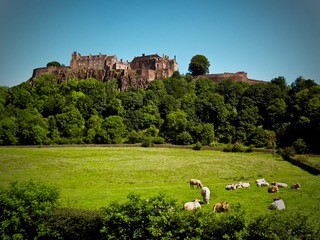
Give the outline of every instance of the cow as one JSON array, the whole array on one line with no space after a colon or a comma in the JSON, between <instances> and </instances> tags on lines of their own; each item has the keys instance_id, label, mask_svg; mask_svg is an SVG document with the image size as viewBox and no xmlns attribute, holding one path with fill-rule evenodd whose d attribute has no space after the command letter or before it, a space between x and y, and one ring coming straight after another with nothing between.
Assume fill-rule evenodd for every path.
<instances>
[{"instance_id":1,"label":"cow","mask_svg":"<svg viewBox=\"0 0 320 240\"><path fill-rule=\"evenodd\" d=\"M262 186L269 186L269 183L263 178L261 179L257 179L256 182L257 186L261 187Z\"/></svg>"},{"instance_id":2,"label":"cow","mask_svg":"<svg viewBox=\"0 0 320 240\"><path fill-rule=\"evenodd\" d=\"M208 187L203 187L201 191L201 194L205 203L208 204L209 204L210 196L210 191Z\"/></svg>"},{"instance_id":3,"label":"cow","mask_svg":"<svg viewBox=\"0 0 320 240\"><path fill-rule=\"evenodd\" d=\"M296 183L292 185L291 184L291 189L293 189L300 190L301 188L301 184L297 183Z\"/></svg>"},{"instance_id":4,"label":"cow","mask_svg":"<svg viewBox=\"0 0 320 240\"><path fill-rule=\"evenodd\" d=\"M276 186L271 186L268 188L268 192L271 193L278 193L279 192L279 188Z\"/></svg>"},{"instance_id":5,"label":"cow","mask_svg":"<svg viewBox=\"0 0 320 240\"><path fill-rule=\"evenodd\" d=\"M246 188L250 187L250 183L248 182L243 182L245 183L240 182L236 185L238 185L238 188Z\"/></svg>"},{"instance_id":6,"label":"cow","mask_svg":"<svg viewBox=\"0 0 320 240\"><path fill-rule=\"evenodd\" d=\"M270 210L284 210L286 208L284 202L281 198L275 198L274 197L273 202L269 207Z\"/></svg>"},{"instance_id":7,"label":"cow","mask_svg":"<svg viewBox=\"0 0 320 240\"><path fill-rule=\"evenodd\" d=\"M231 185L227 185L225 189L228 190L236 190L238 188L237 184L229 184Z\"/></svg>"},{"instance_id":8,"label":"cow","mask_svg":"<svg viewBox=\"0 0 320 240\"><path fill-rule=\"evenodd\" d=\"M193 202L189 202L185 203L183 207L185 209L183 210L192 211L197 209L201 209L200 200L198 199L194 199L194 201Z\"/></svg>"},{"instance_id":9,"label":"cow","mask_svg":"<svg viewBox=\"0 0 320 240\"><path fill-rule=\"evenodd\" d=\"M194 188L194 186L197 186L197 188L203 188L203 186L200 180L196 179L191 179L189 180L190 188Z\"/></svg>"},{"instance_id":10,"label":"cow","mask_svg":"<svg viewBox=\"0 0 320 240\"><path fill-rule=\"evenodd\" d=\"M285 183L279 182L273 182L270 184L278 187L286 188L289 186Z\"/></svg>"},{"instance_id":11,"label":"cow","mask_svg":"<svg viewBox=\"0 0 320 240\"><path fill-rule=\"evenodd\" d=\"M225 212L229 210L229 207L228 202L218 202L220 203L216 203L213 207L213 211L218 213Z\"/></svg>"}]
</instances>

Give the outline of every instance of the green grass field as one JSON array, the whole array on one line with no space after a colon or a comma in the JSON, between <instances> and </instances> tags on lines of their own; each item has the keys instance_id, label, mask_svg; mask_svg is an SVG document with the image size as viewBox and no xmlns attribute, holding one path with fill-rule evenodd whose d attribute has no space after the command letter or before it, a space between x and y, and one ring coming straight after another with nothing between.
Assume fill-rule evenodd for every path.
<instances>
[{"instance_id":1,"label":"green grass field","mask_svg":"<svg viewBox=\"0 0 320 240\"><path fill-rule=\"evenodd\" d=\"M139 194L144 198L164 193L182 204L195 198L201 198L200 189L190 189L188 182L190 178L199 178L204 185L209 187L211 191L211 200L209 205L203 206L204 211L211 210L214 203L221 201L228 201L232 207L240 203L245 212L251 216L255 216L269 212L267 208L275 195L283 198L289 211L295 212L299 211L310 216L316 220L320 221L320 176L314 176L270 153L230 153L208 150L195 151L190 149L164 148L116 147L47 147L35 148L1 147L0 152L0 186L5 187L12 181L19 181L31 179L44 182L59 189L61 194L61 207L67 207L89 209L98 209L109 204L114 201L125 201L128 194L133 192ZM302 186L302 190L280 189L280 193L274 194L268 193L266 187L256 187L254 180L263 177L270 182L274 181L285 182L290 185L298 181ZM251 184L251 188L232 191L225 190L225 185L247 180Z\"/></svg>"}]
</instances>

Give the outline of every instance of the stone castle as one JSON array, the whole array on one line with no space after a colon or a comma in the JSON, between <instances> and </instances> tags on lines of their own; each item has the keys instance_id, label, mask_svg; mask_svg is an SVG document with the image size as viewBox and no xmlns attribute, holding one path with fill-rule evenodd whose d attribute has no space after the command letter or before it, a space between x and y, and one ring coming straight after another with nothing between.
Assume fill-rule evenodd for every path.
<instances>
[{"instance_id":1,"label":"stone castle","mask_svg":"<svg viewBox=\"0 0 320 240\"><path fill-rule=\"evenodd\" d=\"M55 75L59 83L66 81L69 79L81 79L94 78L101 81L107 81L110 79L117 79L119 90L123 91L132 88L145 88L151 80L164 79L172 76L175 71L178 71L178 64L175 57L172 59L165 55L161 57L157 54L147 55L143 54L140 56L136 57L135 56L131 62L120 60L119 61L115 55L105 55L105 54L82 56L80 53L74 52L71 57L70 66L52 66L34 69L32 77L28 80L31 84L34 80L34 79L44 74L51 74ZM247 77L247 73L242 71L240 72L232 73L208 74L196 77L206 77L217 83L227 79L239 82L245 82L251 84L267 83L263 81L250 79Z\"/></svg>"},{"instance_id":2,"label":"stone castle","mask_svg":"<svg viewBox=\"0 0 320 240\"><path fill-rule=\"evenodd\" d=\"M117 79L120 90L125 90L131 87L145 87L151 80L162 79L172 76L173 72L178 71L178 64L175 56L173 60L164 54L161 58L158 54L147 55L143 54L141 56L135 57L131 62L120 60L120 62L114 54L109 56L104 54L83 56L79 53L73 52L69 67L63 66L56 67L54 66L34 69L32 77L28 81L32 83L35 78L47 73L54 74L59 82L62 82L72 78L80 79L95 78L101 81L106 81L109 79L113 78Z\"/></svg>"}]
</instances>

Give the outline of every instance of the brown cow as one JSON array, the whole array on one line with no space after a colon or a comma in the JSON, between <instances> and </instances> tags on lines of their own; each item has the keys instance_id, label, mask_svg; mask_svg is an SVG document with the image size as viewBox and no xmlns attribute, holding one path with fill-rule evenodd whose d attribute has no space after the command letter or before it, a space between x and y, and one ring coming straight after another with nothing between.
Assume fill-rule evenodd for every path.
<instances>
[{"instance_id":1,"label":"brown cow","mask_svg":"<svg viewBox=\"0 0 320 240\"><path fill-rule=\"evenodd\" d=\"M291 188L291 189L295 189L300 190L301 189L301 185L298 183L296 183L292 185Z\"/></svg>"},{"instance_id":2,"label":"brown cow","mask_svg":"<svg viewBox=\"0 0 320 240\"><path fill-rule=\"evenodd\" d=\"M191 188L194 188L194 186L197 186L197 188L203 188L203 186L200 180L196 179L190 179L189 183Z\"/></svg>"},{"instance_id":3,"label":"brown cow","mask_svg":"<svg viewBox=\"0 0 320 240\"><path fill-rule=\"evenodd\" d=\"M220 203L216 203L213 207L213 211L218 213L223 212L225 212L229 210L229 207L228 202L218 202Z\"/></svg>"},{"instance_id":4,"label":"brown cow","mask_svg":"<svg viewBox=\"0 0 320 240\"><path fill-rule=\"evenodd\" d=\"M279 188L276 186L271 186L268 188L268 192L271 193L278 193L279 192Z\"/></svg>"}]
</instances>

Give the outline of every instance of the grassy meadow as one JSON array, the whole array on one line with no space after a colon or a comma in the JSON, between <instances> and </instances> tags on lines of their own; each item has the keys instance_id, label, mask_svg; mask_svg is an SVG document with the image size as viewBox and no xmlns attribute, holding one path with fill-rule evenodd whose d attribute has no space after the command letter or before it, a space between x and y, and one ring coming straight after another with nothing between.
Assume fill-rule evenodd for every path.
<instances>
[{"instance_id":1,"label":"grassy meadow","mask_svg":"<svg viewBox=\"0 0 320 240\"><path fill-rule=\"evenodd\" d=\"M232 208L239 203L249 216L255 216L269 212L268 207L272 201L273 197L279 196L283 198L287 207L286 211L301 212L310 216L320 223L320 176L315 176L293 165L270 153L230 153L208 150L195 151L190 149L164 148L118 147L43 147L39 148L7 147L0 147L0 187L6 187L11 181L34 180L44 182L51 186L57 187L60 191L61 206L66 207L88 209L98 209L113 202L126 201L127 194L132 193L140 194L143 198L157 195L162 192L182 204L195 198L201 198L200 189L190 189L188 182L190 178L199 178L211 191L211 200L209 205L203 205L203 211L211 210L214 203L221 201L228 201ZM280 193L274 194L268 193L266 187L256 187L254 180L262 177L270 182L275 181L284 182L289 185L298 182L302 185L302 190L280 189ZM225 185L247 180L251 184L251 188L232 191L225 190Z\"/></svg>"}]
</instances>

